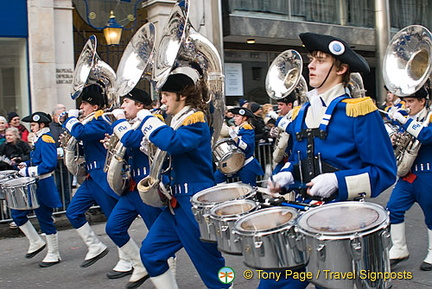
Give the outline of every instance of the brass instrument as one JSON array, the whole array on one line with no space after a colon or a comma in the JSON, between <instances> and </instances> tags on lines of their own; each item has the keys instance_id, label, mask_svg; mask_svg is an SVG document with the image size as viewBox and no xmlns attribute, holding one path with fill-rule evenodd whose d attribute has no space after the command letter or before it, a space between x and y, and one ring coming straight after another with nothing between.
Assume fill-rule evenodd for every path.
<instances>
[{"instance_id":1,"label":"brass instrument","mask_svg":"<svg viewBox=\"0 0 432 289\"><path fill-rule=\"evenodd\" d=\"M430 31L421 25L412 25L404 28L397 33L392 39L387 47L383 65L383 76L386 87L393 93L398 96L408 96L413 94L422 87L431 75L432 69L432 35ZM397 175L402 177L408 174L417 156L421 143L412 135L407 132L393 134L392 139L396 147L394 151L398 168ZM430 113L422 125L425 126L429 125Z\"/></svg>"},{"instance_id":2,"label":"brass instrument","mask_svg":"<svg viewBox=\"0 0 432 289\"><path fill-rule=\"evenodd\" d=\"M167 24L161 37L154 63L153 72L153 79L156 83L156 89L159 90L163 85L174 67L179 66L188 66L192 63L199 64L203 73L203 77L208 88L208 93L203 100L210 105L212 109L209 115L209 123L213 130L213 144L216 143L223 121L225 109L224 84L224 77L222 73L222 64L220 56L217 50L209 40L199 33L195 31L189 20L189 1L182 1L174 6ZM162 188L161 177L162 165L167 156L167 152L157 149L150 166L150 175L139 182L137 187L143 201L151 206L160 207L165 205L165 201L160 198L159 192L163 193L167 199L171 198L170 194ZM193 110L181 117L187 117L189 113L193 113ZM171 123L171 127L176 128L176 124Z\"/></svg>"},{"instance_id":3,"label":"brass instrument","mask_svg":"<svg viewBox=\"0 0 432 289\"><path fill-rule=\"evenodd\" d=\"M154 49L155 33L155 27L153 23L146 23L137 31L131 39L122 55L117 72L117 77L112 90L114 95L121 96L125 95L131 91L137 84L145 72L151 65ZM120 195L124 192L128 181L130 177L130 168L124 157L126 149L115 134L112 134L108 143L107 154L103 171L107 173L107 180L109 185L113 191ZM107 112L102 115L103 119L111 125L115 120L111 112ZM140 121L136 121L132 126L132 129L136 129L140 125ZM114 107L120 107L119 100Z\"/></svg>"},{"instance_id":4,"label":"brass instrument","mask_svg":"<svg viewBox=\"0 0 432 289\"><path fill-rule=\"evenodd\" d=\"M108 64L101 60L96 51L97 45L97 40L95 35L90 36L83 49L78 59L73 76L73 83L71 91L72 100L78 98L85 86L96 83L100 85L106 94L108 99L108 103L117 101L113 97L114 95L111 90L111 88L116 79L116 75L113 69ZM79 144L78 140L67 132L62 135L61 145L64 150L64 161L65 165L71 174L81 177L86 175L85 161L83 156L80 153ZM81 122L83 124L87 123L93 119L95 113L92 113L84 118Z\"/></svg>"},{"instance_id":5,"label":"brass instrument","mask_svg":"<svg viewBox=\"0 0 432 289\"><path fill-rule=\"evenodd\" d=\"M265 82L267 94L273 99L280 100L286 97L294 91L295 93L296 100L293 106L299 106L307 101L306 95L308 88L306 81L302 74L303 63L301 55L296 50L286 50L276 57L271 64L267 73ZM273 168L278 163L282 161L285 154L285 151L288 145L289 137L288 133L285 132L278 128L276 128L278 132L277 133L274 146L273 159ZM291 113L289 113L284 117L290 119L291 117Z\"/></svg>"}]
</instances>

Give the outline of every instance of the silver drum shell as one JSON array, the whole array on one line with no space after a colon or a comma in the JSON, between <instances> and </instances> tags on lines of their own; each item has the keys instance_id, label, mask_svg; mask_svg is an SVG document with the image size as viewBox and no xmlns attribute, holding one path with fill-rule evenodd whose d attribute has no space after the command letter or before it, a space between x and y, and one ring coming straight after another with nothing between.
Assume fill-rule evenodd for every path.
<instances>
[{"instance_id":1,"label":"silver drum shell","mask_svg":"<svg viewBox=\"0 0 432 289\"><path fill-rule=\"evenodd\" d=\"M370 288L385 289L391 287L391 279L384 280L383 278L372 281L373 278L366 278L370 272L379 274L385 272L391 273L388 251L391 244L388 213L385 209L376 204L363 202L339 202L325 205L306 212L298 218L296 229L298 236L298 247L303 249L306 254L307 261L306 266L306 271L312 273L313 277L310 281L318 286L331 289L365 289ZM375 225L366 230L359 230L355 232L335 234L336 233L318 233L307 226L307 218L314 214L319 214L321 210L328 210L332 207L359 208L364 207L370 210L376 210L380 216L377 220ZM348 215L341 216L342 222L346 221L351 217ZM326 222L325 217L317 215L317 219Z\"/></svg>"},{"instance_id":2,"label":"silver drum shell","mask_svg":"<svg viewBox=\"0 0 432 289\"><path fill-rule=\"evenodd\" d=\"M298 214L295 209L288 207L272 207L253 212L239 219L234 226L234 233L240 236L244 264L251 268L269 270L292 269L298 269L304 267L305 261L305 254L297 246L296 235L294 231L295 221ZM256 222L257 227L254 231L253 228ZM288 216L284 220L283 216ZM272 225L273 222L278 225Z\"/></svg>"},{"instance_id":3,"label":"silver drum shell","mask_svg":"<svg viewBox=\"0 0 432 289\"><path fill-rule=\"evenodd\" d=\"M215 228L213 223L210 218L210 210L216 205L233 200L254 198L256 191L250 185L239 183L231 183L229 184L220 184L201 191L192 196L191 200L192 206L192 211L199 225L201 240L207 242L216 242L217 240Z\"/></svg>"},{"instance_id":4,"label":"silver drum shell","mask_svg":"<svg viewBox=\"0 0 432 289\"><path fill-rule=\"evenodd\" d=\"M235 222L240 218L258 209L258 204L252 200L244 199L246 200L237 200L225 202L215 206L210 211L210 217L214 226L219 250L225 253L236 255L242 255L242 250L239 236L234 234L233 231Z\"/></svg>"}]
</instances>

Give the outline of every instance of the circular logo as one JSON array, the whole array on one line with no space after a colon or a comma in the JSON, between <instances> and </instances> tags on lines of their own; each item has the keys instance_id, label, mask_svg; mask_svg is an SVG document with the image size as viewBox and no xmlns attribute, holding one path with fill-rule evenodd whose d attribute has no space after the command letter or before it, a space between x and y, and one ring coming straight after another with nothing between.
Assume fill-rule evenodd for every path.
<instances>
[{"instance_id":1,"label":"circular logo","mask_svg":"<svg viewBox=\"0 0 432 289\"><path fill-rule=\"evenodd\" d=\"M33 121L38 122L40 120L40 116L38 115L34 115L33 117Z\"/></svg>"},{"instance_id":2,"label":"circular logo","mask_svg":"<svg viewBox=\"0 0 432 289\"><path fill-rule=\"evenodd\" d=\"M218 272L218 277L221 283L225 284L229 284L233 282L235 278L235 271L230 267L222 267Z\"/></svg>"},{"instance_id":3,"label":"circular logo","mask_svg":"<svg viewBox=\"0 0 432 289\"><path fill-rule=\"evenodd\" d=\"M329 49L332 54L337 55L342 55L345 51L345 46L339 41L333 40L335 41L330 42L329 45Z\"/></svg>"},{"instance_id":4,"label":"circular logo","mask_svg":"<svg viewBox=\"0 0 432 289\"><path fill-rule=\"evenodd\" d=\"M245 114L245 110L244 109L240 109L239 112L240 115L244 115Z\"/></svg>"}]
</instances>

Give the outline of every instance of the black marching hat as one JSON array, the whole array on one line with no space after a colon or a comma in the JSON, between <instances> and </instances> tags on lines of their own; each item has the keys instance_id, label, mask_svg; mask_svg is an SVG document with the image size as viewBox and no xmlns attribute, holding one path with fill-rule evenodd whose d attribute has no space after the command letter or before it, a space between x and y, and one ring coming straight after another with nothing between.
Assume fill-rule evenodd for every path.
<instances>
[{"instance_id":1,"label":"black marching hat","mask_svg":"<svg viewBox=\"0 0 432 289\"><path fill-rule=\"evenodd\" d=\"M43 123L47 123L47 124L52 122L52 119L50 115L44 112L35 112L32 114L27 116L22 119L23 122L29 122Z\"/></svg>"},{"instance_id":2,"label":"black marching hat","mask_svg":"<svg viewBox=\"0 0 432 289\"><path fill-rule=\"evenodd\" d=\"M281 102L286 104L293 103L295 102L296 98L296 93L294 89L290 94L285 97L281 99L277 100L277 102Z\"/></svg>"},{"instance_id":3,"label":"black marching hat","mask_svg":"<svg viewBox=\"0 0 432 289\"><path fill-rule=\"evenodd\" d=\"M249 117L254 117L254 115L249 109L241 107L235 107L231 109L230 108L229 112L239 115Z\"/></svg>"},{"instance_id":4,"label":"black marching hat","mask_svg":"<svg viewBox=\"0 0 432 289\"><path fill-rule=\"evenodd\" d=\"M152 101L152 100L149 94L145 91L137 88L133 88L130 92L123 96L124 98L128 98L135 101L136 102L142 103L144 106L148 106L151 105Z\"/></svg>"},{"instance_id":5,"label":"black marching hat","mask_svg":"<svg viewBox=\"0 0 432 289\"><path fill-rule=\"evenodd\" d=\"M179 67L172 71L163 85L160 90L161 91L169 92L180 93L188 86L196 84L196 83L200 77L200 73L195 69L190 67L184 66L186 67Z\"/></svg>"},{"instance_id":6,"label":"black marching hat","mask_svg":"<svg viewBox=\"0 0 432 289\"><path fill-rule=\"evenodd\" d=\"M81 96L81 101L84 101L89 103L92 105L97 105L101 107L105 106L106 102L105 98L105 94L101 86L97 84L92 84L90 85L85 87L82 92L80 96Z\"/></svg>"},{"instance_id":7,"label":"black marching hat","mask_svg":"<svg viewBox=\"0 0 432 289\"><path fill-rule=\"evenodd\" d=\"M342 62L350 66L350 72L363 72L365 73L370 72L370 68L368 64L364 58L360 55L355 52L350 47L344 40L329 35L312 33L308 32L309 33L301 33L299 36L306 48L310 52L317 51L321 51L331 55Z\"/></svg>"}]
</instances>

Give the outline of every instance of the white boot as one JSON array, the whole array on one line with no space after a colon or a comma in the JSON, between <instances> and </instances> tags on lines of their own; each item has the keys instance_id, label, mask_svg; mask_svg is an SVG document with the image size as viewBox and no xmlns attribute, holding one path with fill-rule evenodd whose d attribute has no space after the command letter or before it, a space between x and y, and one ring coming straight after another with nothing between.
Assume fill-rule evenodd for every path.
<instances>
[{"instance_id":1,"label":"white boot","mask_svg":"<svg viewBox=\"0 0 432 289\"><path fill-rule=\"evenodd\" d=\"M32 258L40 252L46 247L46 244L37 232L34 227L30 221L28 221L23 225L18 227L20 228L20 229L28 239L30 243L29 248L25 256L27 258Z\"/></svg>"},{"instance_id":2,"label":"white boot","mask_svg":"<svg viewBox=\"0 0 432 289\"><path fill-rule=\"evenodd\" d=\"M426 271L431 271L432 269L432 230L428 229L428 252L426 257L420 267L421 270Z\"/></svg>"},{"instance_id":3,"label":"white boot","mask_svg":"<svg viewBox=\"0 0 432 289\"><path fill-rule=\"evenodd\" d=\"M39 264L40 267L49 267L58 263L62 260L61 259L59 252L58 245L58 233L54 234L46 235L47 240L48 250L47 254L43 260Z\"/></svg>"},{"instance_id":4,"label":"white boot","mask_svg":"<svg viewBox=\"0 0 432 289\"><path fill-rule=\"evenodd\" d=\"M133 272L126 286L127 289L137 288L145 282L149 277L149 275L142 262L140 255L140 251L138 245L131 238L124 246L119 249L124 252L130 259L133 265Z\"/></svg>"},{"instance_id":5,"label":"white boot","mask_svg":"<svg viewBox=\"0 0 432 289\"><path fill-rule=\"evenodd\" d=\"M178 289L178 286L175 279L171 269L168 269L166 272L160 275L155 277L151 277L150 279L155 287L157 289Z\"/></svg>"},{"instance_id":6,"label":"white boot","mask_svg":"<svg viewBox=\"0 0 432 289\"><path fill-rule=\"evenodd\" d=\"M171 268L172 273L175 279L176 277L176 257L171 257L167 260L170 270Z\"/></svg>"},{"instance_id":7,"label":"white boot","mask_svg":"<svg viewBox=\"0 0 432 289\"><path fill-rule=\"evenodd\" d=\"M131 274L133 270L132 263L129 257L119 248L118 249L119 260L116 265L111 271L107 273L107 277L110 279L116 279L124 277Z\"/></svg>"},{"instance_id":8,"label":"white boot","mask_svg":"<svg viewBox=\"0 0 432 289\"><path fill-rule=\"evenodd\" d=\"M390 227L391 239L393 244L389 252L390 264L392 268L397 264L402 261L409 259L409 253L408 248L406 243L405 228L405 222L397 224L392 224Z\"/></svg>"},{"instance_id":9,"label":"white boot","mask_svg":"<svg viewBox=\"0 0 432 289\"><path fill-rule=\"evenodd\" d=\"M77 229L77 231L87 246L88 247L88 251L85 257L84 261L81 265L81 267L88 267L92 265L97 261L106 255L109 251L108 247L100 241L88 223L87 221L84 225Z\"/></svg>"}]
</instances>

